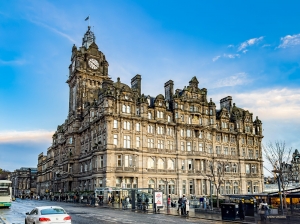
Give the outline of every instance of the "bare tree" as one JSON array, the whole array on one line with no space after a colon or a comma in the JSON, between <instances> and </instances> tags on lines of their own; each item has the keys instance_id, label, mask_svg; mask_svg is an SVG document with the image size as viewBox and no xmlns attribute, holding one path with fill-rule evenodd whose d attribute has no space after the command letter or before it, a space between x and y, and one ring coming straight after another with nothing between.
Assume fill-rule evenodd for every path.
<instances>
[{"instance_id":1,"label":"bare tree","mask_svg":"<svg viewBox=\"0 0 300 224\"><path fill-rule=\"evenodd\" d=\"M287 148L284 141L275 141L274 143L270 142L268 144L264 145L263 146L263 155L270 164L272 167L278 174L276 177L278 182L279 181L280 181L280 185L282 189L284 197L284 205L287 210L286 196L286 192L285 191L291 181L292 180L288 177L292 177L292 170L290 165L292 148Z\"/></svg>"},{"instance_id":2,"label":"bare tree","mask_svg":"<svg viewBox=\"0 0 300 224\"><path fill-rule=\"evenodd\" d=\"M210 166L211 176L211 180L215 187L217 199L217 208L219 208L219 197L221 185L224 183L225 167L225 163L223 162L217 162L217 166L215 167L213 166L213 162L211 162Z\"/></svg>"}]
</instances>

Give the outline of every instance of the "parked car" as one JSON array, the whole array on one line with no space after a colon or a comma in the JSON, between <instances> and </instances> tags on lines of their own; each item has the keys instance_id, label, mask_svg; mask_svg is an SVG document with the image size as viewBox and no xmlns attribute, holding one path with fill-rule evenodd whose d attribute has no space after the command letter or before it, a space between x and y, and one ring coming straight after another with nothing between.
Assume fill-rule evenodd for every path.
<instances>
[{"instance_id":1,"label":"parked car","mask_svg":"<svg viewBox=\"0 0 300 224\"><path fill-rule=\"evenodd\" d=\"M39 207L35 207L31 212L27 212L26 215L25 220L25 224L38 224L45 223L49 224L54 223L71 224L71 216L67 214L67 213L62 207L56 206L41 206Z\"/></svg>"}]
</instances>

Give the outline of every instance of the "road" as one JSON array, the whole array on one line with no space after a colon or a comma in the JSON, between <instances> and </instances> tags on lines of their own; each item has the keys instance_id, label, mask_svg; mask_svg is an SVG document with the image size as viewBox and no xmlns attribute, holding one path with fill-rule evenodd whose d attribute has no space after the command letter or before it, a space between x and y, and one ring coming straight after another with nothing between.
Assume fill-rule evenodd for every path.
<instances>
[{"instance_id":1,"label":"road","mask_svg":"<svg viewBox=\"0 0 300 224\"><path fill-rule=\"evenodd\" d=\"M188 218L179 216L162 214L145 213L133 212L130 210L123 210L107 208L97 207L90 207L85 205L61 202L56 202L31 200L27 199L23 200L18 199L12 203L12 207L8 209L0 209L0 224L24 224L25 214L26 212L30 212L33 208L37 206L50 205L57 205L62 207L71 215L72 219L72 224L103 223L103 224L124 223L140 223L150 224L183 223L181 222L190 223L207 224L214 223L216 224L223 223L222 221L208 220L192 218Z\"/></svg>"}]
</instances>

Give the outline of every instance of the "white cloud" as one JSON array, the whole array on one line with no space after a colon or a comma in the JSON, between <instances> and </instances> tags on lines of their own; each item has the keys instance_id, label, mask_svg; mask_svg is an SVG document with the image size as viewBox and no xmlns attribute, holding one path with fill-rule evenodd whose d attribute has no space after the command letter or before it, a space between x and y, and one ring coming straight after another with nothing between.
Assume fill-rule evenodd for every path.
<instances>
[{"instance_id":1,"label":"white cloud","mask_svg":"<svg viewBox=\"0 0 300 224\"><path fill-rule=\"evenodd\" d=\"M224 54L223 57L233 59L241 56L238 54Z\"/></svg>"},{"instance_id":2,"label":"white cloud","mask_svg":"<svg viewBox=\"0 0 300 224\"><path fill-rule=\"evenodd\" d=\"M233 97L234 102L239 102L240 105L245 105L245 109L249 109L250 112L254 112L261 117L261 120L292 120L296 121L300 119L300 89L292 89L284 88L282 89L268 89L258 90L251 92L243 93L235 95Z\"/></svg>"},{"instance_id":3,"label":"white cloud","mask_svg":"<svg viewBox=\"0 0 300 224\"><path fill-rule=\"evenodd\" d=\"M39 130L36 130L32 131L1 131L0 134L0 144L3 143L7 143L26 142L47 142L51 143L52 139L52 135L54 134L54 131Z\"/></svg>"},{"instance_id":4,"label":"white cloud","mask_svg":"<svg viewBox=\"0 0 300 224\"><path fill-rule=\"evenodd\" d=\"M297 35L286 35L286 36L281 38L281 44L277 47L280 48L285 48L294 46L299 45L300 45L300 34L295 34Z\"/></svg>"},{"instance_id":5,"label":"white cloud","mask_svg":"<svg viewBox=\"0 0 300 224\"><path fill-rule=\"evenodd\" d=\"M221 56L219 55L215 57L211 60L214 62L218 60Z\"/></svg>"},{"instance_id":6,"label":"white cloud","mask_svg":"<svg viewBox=\"0 0 300 224\"><path fill-rule=\"evenodd\" d=\"M247 78L247 74L243 72L241 72L226 78L222 79L219 80L214 87L216 88L221 87L231 86L242 85L250 82L251 81Z\"/></svg>"},{"instance_id":7,"label":"white cloud","mask_svg":"<svg viewBox=\"0 0 300 224\"><path fill-rule=\"evenodd\" d=\"M242 51L243 50L247 47L255 44L262 40L264 38L262 35L261 37L255 38L250 39L240 44L239 48L238 46L238 51Z\"/></svg>"},{"instance_id":8,"label":"white cloud","mask_svg":"<svg viewBox=\"0 0 300 224\"><path fill-rule=\"evenodd\" d=\"M22 65L26 63L26 61L22 59L17 60L5 61L0 59L0 66L1 64L4 65L12 65L17 66L18 65Z\"/></svg>"},{"instance_id":9,"label":"white cloud","mask_svg":"<svg viewBox=\"0 0 300 224\"><path fill-rule=\"evenodd\" d=\"M226 47L230 48L233 48L235 46L231 44Z\"/></svg>"}]
</instances>

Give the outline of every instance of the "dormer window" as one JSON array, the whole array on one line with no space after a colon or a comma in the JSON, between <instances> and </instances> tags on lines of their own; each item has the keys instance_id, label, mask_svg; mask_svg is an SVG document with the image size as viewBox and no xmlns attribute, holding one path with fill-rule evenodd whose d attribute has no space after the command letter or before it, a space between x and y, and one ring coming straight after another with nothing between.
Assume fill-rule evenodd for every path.
<instances>
[{"instance_id":1,"label":"dormer window","mask_svg":"<svg viewBox=\"0 0 300 224\"><path fill-rule=\"evenodd\" d=\"M162 106L161 100L159 103L159 106Z\"/></svg>"},{"instance_id":2,"label":"dormer window","mask_svg":"<svg viewBox=\"0 0 300 224\"><path fill-rule=\"evenodd\" d=\"M128 100L128 96L126 94L124 97L125 100Z\"/></svg>"}]
</instances>

